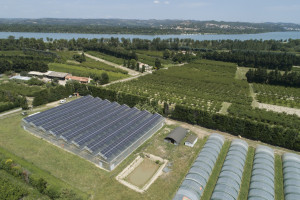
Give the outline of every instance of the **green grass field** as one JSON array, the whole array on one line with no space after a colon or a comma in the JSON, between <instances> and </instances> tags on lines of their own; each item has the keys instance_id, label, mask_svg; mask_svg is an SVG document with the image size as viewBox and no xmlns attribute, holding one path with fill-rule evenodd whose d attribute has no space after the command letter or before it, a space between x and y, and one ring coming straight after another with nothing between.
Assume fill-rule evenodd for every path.
<instances>
[{"instance_id":1,"label":"green grass field","mask_svg":"<svg viewBox=\"0 0 300 200\"><path fill-rule=\"evenodd\" d=\"M144 50L137 50L136 53L142 54L154 57L157 57L163 59L163 51L158 51Z\"/></svg>"},{"instance_id":2,"label":"green grass field","mask_svg":"<svg viewBox=\"0 0 300 200\"><path fill-rule=\"evenodd\" d=\"M55 63L50 63L49 66L49 70L54 71L71 73L72 75L79 76L89 77L91 74L95 74L100 75L105 72L108 74L110 82L113 81L125 78L130 76L120 73L118 73L109 71L94 69L85 68L81 66L65 64Z\"/></svg>"},{"instance_id":3,"label":"green grass field","mask_svg":"<svg viewBox=\"0 0 300 200\"><path fill-rule=\"evenodd\" d=\"M284 199L284 195L283 182L282 160L280 155L275 155L275 187L275 200L280 200Z\"/></svg>"},{"instance_id":4,"label":"green grass field","mask_svg":"<svg viewBox=\"0 0 300 200\"><path fill-rule=\"evenodd\" d=\"M163 142L163 138L168 134L172 127L167 127L160 131L137 150L122 163L112 172L107 172L100 169L93 164L77 156L67 152L43 140L38 138L23 130L20 124L21 118L20 114L0 120L0 147L1 147L21 158L17 161L25 167L31 170L42 170L41 174L53 177L53 181L62 180L66 185L70 184L71 187L78 188L84 192L90 194L92 198L97 200L106 199L159 199L163 200L170 199L176 191L194 159L206 140L200 140L193 149L183 145L177 146ZM173 165L170 172L159 177L149 189L148 191L143 194L136 193L119 183L115 178L124 168L134 160L139 152L147 152L168 159ZM16 160L16 157L12 156L11 157Z\"/></svg>"},{"instance_id":5,"label":"green grass field","mask_svg":"<svg viewBox=\"0 0 300 200\"><path fill-rule=\"evenodd\" d=\"M109 61L116 64L123 65L123 59L121 58L119 58L112 56L102 53L93 51L87 51L87 53L93 56Z\"/></svg>"},{"instance_id":6,"label":"green grass field","mask_svg":"<svg viewBox=\"0 0 300 200\"><path fill-rule=\"evenodd\" d=\"M241 186L238 198L238 200L247 200L250 184L251 176L252 172L252 168L255 151L256 150L252 147L249 147L245 163L243 175L242 179Z\"/></svg>"}]
</instances>

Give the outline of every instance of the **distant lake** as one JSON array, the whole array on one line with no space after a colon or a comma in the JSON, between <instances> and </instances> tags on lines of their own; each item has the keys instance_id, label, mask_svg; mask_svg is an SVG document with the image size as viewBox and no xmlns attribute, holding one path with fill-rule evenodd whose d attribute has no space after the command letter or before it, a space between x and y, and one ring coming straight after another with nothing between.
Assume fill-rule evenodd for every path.
<instances>
[{"instance_id":1,"label":"distant lake","mask_svg":"<svg viewBox=\"0 0 300 200\"><path fill-rule=\"evenodd\" d=\"M130 39L136 38L153 40L151 39L159 37L162 39L175 38L183 39L187 38L195 40L227 40L225 39L233 40L237 39L238 40L247 40L254 39L261 40L259 39L266 40L277 40L296 39L300 39L300 32L272 32L256 34L217 34L211 35L213 34L205 35L198 34L192 35L144 35L122 34L90 34L68 33L42 33L20 32L0 32L0 39L7 38L9 36L13 36L16 38L22 37L27 38L34 38L38 39L42 38L46 41L46 38L61 39L65 39L69 40L75 38L73 39L84 38L90 39L97 38L107 38L114 37Z\"/></svg>"}]
</instances>

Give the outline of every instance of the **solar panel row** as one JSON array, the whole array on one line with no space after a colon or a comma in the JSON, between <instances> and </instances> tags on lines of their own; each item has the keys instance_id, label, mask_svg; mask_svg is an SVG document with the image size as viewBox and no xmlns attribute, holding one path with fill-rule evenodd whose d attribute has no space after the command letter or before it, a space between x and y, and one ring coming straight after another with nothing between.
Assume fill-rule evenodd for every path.
<instances>
[{"instance_id":1,"label":"solar panel row","mask_svg":"<svg viewBox=\"0 0 300 200\"><path fill-rule=\"evenodd\" d=\"M130 121L123 122L121 126L117 126L119 127L117 130L111 131L106 134L103 135L100 140L96 140L88 145L86 149L92 152L96 151L97 149L106 144L113 139L125 133L131 129L137 126L141 123L141 121L145 120L146 117L149 117L150 114L146 111L143 111L137 115L132 119L130 119ZM133 126L134 125L136 126Z\"/></svg>"},{"instance_id":2,"label":"solar panel row","mask_svg":"<svg viewBox=\"0 0 300 200\"><path fill-rule=\"evenodd\" d=\"M100 107L99 105L98 109L93 109L95 110L91 112L90 115L82 116L81 117L78 121L77 117L76 119L69 120L68 124L58 126L55 128L51 129L50 133L56 136L57 135L61 134L59 133L63 133L68 130L69 130L74 127L79 127L83 126L86 122L95 119L97 119L97 116L102 114L107 108L108 110L108 108L104 106L110 103L110 102L106 100L104 100L103 102L102 100Z\"/></svg>"},{"instance_id":3,"label":"solar panel row","mask_svg":"<svg viewBox=\"0 0 300 200\"><path fill-rule=\"evenodd\" d=\"M94 155L98 155L98 153L111 160L115 157L122 153L123 150L127 148L146 134L152 129L162 123L164 119L160 114L151 114L147 111L141 111L136 108L130 108L125 105L120 105L115 102L111 103L111 102L90 96L86 96L63 105L48 110L26 118L23 121L30 124L46 133L51 134L57 138L65 140L67 143L75 145L82 150L87 149Z\"/></svg>"},{"instance_id":4,"label":"solar panel row","mask_svg":"<svg viewBox=\"0 0 300 200\"><path fill-rule=\"evenodd\" d=\"M66 104L64 104L54 108L48 110L40 113L38 115L34 115L30 117L25 118L26 122L31 122L37 119L42 119L44 117L50 116L51 114L56 113L56 112L61 110L65 110L72 107L74 105L79 104L84 101L93 97L89 96L85 96L85 97L78 99L77 99Z\"/></svg>"},{"instance_id":5,"label":"solar panel row","mask_svg":"<svg viewBox=\"0 0 300 200\"><path fill-rule=\"evenodd\" d=\"M108 134L107 131L116 123L122 123L127 122L127 118L132 119L136 114L140 112L139 110L134 108L135 109L130 109L132 110L128 112L124 112L119 116L115 119L108 123L102 126L100 126L102 127L96 130L98 131L91 132L80 137L75 139L75 140L72 142L78 146L82 146L84 144L88 141L89 141L91 137L95 137L99 132L103 132L103 134L101 136L102 139L106 138ZM96 141L96 138L93 140ZM117 125L116 127L118 127Z\"/></svg>"},{"instance_id":6,"label":"solar panel row","mask_svg":"<svg viewBox=\"0 0 300 200\"><path fill-rule=\"evenodd\" d=\"M56 111L56 112L46 116L44 116L38 119L31 121L35 126L39 126L44 125L44 124L50 122L48 121L54 120L59 117L61 116L65 116L72 112L73 112L82 108L84 108L94 102L94 99L87 99L87 100L75 105L70 108L68 108Z\"/></svg>"},{"instance_id":7,"label":"solar panel row","mask_svg":"<svg viewBox=\"0 0 300 200\"><path fill-rule=\"evenodd\" d=\"M160 115L156 114L155 114L151 116L150 119L145 122L141 125L139 125L138 129L128 135L122 135L122 137L119 137L117 141L114 141L114 145L105 148L101 153L103 155L108 159L111 160L117 155L128 147L135 141L139 138L141 137L142 133L147 132L153 127L153 124L155 124L159 123L163 120Z\"/></svg>"},{"instance_id":8,"label":"solar panel row","mask_svg":"<svg viewBox=\"0 0 300 200\"><path fill-rule=\"evenodd\" d=\"M61 135L61 138L65 140L65 141L69 141L74 138L78 136L83 133L88 134L84 131L86 131L90 132L98 128L98 126L93 127L93 124L95 124L95 122L91 124L90 122L86 122L91 125L87 127L86 126L80 129L72 130L68 131L65 133ZM118 113L122 112L129 107L125 106L127 105L119 106L119 105L114 107L115 110L114 111L110 113L100 117L99 119L98 117L98 121L100 121L100 125L103 125L106 121L103 120L110 120L112 116ZM102 123L101 121L102 119Z\"/></svg>"}]
</instances>

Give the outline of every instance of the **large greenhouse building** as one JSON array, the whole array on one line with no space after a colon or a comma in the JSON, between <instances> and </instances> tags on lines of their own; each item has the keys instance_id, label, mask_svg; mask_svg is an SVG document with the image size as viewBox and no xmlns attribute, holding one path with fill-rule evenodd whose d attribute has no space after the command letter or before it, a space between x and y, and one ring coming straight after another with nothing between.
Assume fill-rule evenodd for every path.
<instances>
[{"instance_id":1,"label":"large greenhouse building","mask_svg":"<svg viewBox=\"0 0 300 200\"><path fill-rule=\"evenodd\" d=\"M111 102L107 100L103 100L97 97L95 98L89 95L43 112L34 114L23 119L22 126L27 130L34 134L47 140L54 144L74 153L100 166L100 167L111 171L136 149L155 133L164 125L164 118L158 114L152 114L147 111L141 111L135 107L131 108L126 105L121 105L115 102Z\"/></svg>"}]
</instances>

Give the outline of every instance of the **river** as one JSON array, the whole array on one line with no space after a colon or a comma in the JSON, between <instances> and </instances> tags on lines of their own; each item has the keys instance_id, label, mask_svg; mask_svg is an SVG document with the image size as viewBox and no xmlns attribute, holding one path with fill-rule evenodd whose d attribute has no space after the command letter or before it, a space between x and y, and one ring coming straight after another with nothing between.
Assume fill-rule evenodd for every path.
<instances>
[{"instance_id":1,"label":"river","mask_svg":"<svg viewBox=\"0 0 300 200\"><path fill-rule=\"evenodd\" d=\"M20 32L0 32L0 39L7 38L10 36L14 36L16 38L22 37L27 38L34 38L38 39L42 38L46 41L46 38L61 39L65 39L69 40L73 38L75 39L80 38L85 38L89 39L98 38L108 38L113 37L134 39L133 38L147 39L151 40L154 38L160 37L161 39L176 38L183 39L188 38L190 39L203 41L204 40L227 40L225 39L233 40L237 39L238 40L247 40L254 39L261 40L259 39L266 40L279 40L296 39L300 39L300 32L272 32L256 34L211 34L203 35L199 34L189 35L144 35L122 34L90 34L68 33L42 33Z\"/></svg>"}]
</instances>

